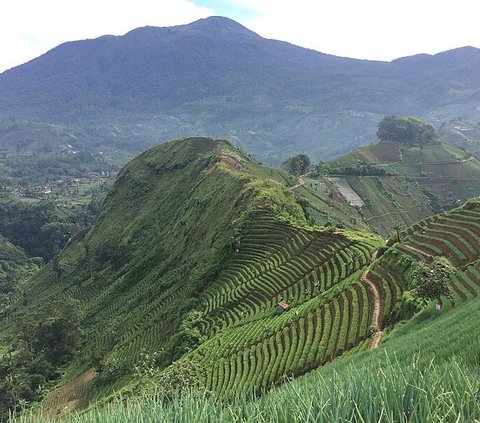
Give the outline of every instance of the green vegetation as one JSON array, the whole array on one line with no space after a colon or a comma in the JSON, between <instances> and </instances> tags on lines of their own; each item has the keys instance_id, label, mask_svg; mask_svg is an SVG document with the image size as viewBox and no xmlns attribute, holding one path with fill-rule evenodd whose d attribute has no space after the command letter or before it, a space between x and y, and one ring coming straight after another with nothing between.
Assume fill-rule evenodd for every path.
<instances>
[{"instance_id":1,"label":"green vegetation","mask_svg":"<svg viewBox=\"0 0 480 423\"><path fill-rule=\"evenodd\" d=\"M4 317L9 311L9 307L15 298L20 294L23 282L37 271L39 263L29 259L23 251L13 245L0 235L0 319Z\"/></svg>"},{"instance_id":2,"label":"green vegetation","mask_svg":"<svg viewBox=\"0 0 480 423\"><path fill-rule=\"evenodd\" d=\"M72 209L65 209L59 206L53 201L45 200L32 204L16 201L0 204L0 233L14 244L20 247L31 257L40 257L43 261L48 262L64 247L68 240L82 229L91 225L99 213L100 205L100 198L96 197L88 205L76 207Z\"/></svg>"},{"instance_id":3,"label":"green vegetation","mask_svg":"<svg viewBox=\"0 0 480 423\"><path fill-rule=\"evenodd\" d=\"M270 389L277 393L276 385L321 367L325 388L328 378L343 378L328 371L330 361L375 347L394 324L414 316L423 306L418 299L419 278L415 284L415 271L427 261L448 260L452 267L451 298L443 298L445 315L455 306L477 297L480 290L480 211L478 201L471 201L461 208L423 220L402 231L398 226L396 240L385 246L379 237L366 232L310 225L310 212L323 198L322 188L309 185L309 179L298 185L288 174L260 166L226 142L204 138L190 138L160 145L142 154L122 169L93 228L72 239L68 246L30 280L23 296L0 327L6 374L18 376L5 388L7 408L16 408L21 400L29 403L42 397L42 411L48 415L59 415L109 401L118 394L133 397L152 395L159 386L170 404L187 399L190 391L211 393L213 404L221 405L228 400L233 408L242 395L247 408L268 400L270 392L256 402L250 395ZM363 392L362 379L376 384L387 392L408 386L414 374L404 360L388 357L386 375L404 371L406 385L386 384L381 372L358 371L353 384L339 381L340 390ZM49 309L58 302L69 304L75 316L63 320ZM41 348L38 376L22 357ZM435 380L442 368L429 367L421 361L417 364ZM380 405L359 411L360 415L375 416ZM282 300L289 304L285 311L276 315L276 305ZM452 373L452 384L462 375ZM438 403L439 412L445 412L443 403ZM458 412L471 412L468 408L458 408ZM303 197L302 192L311 192L311 197Z\"/></svg>"},{"instance_id":4,"label":"green vegetation","mask_svg":"<svg viewBox=\"0 0 480 423\"><path fill-rule=\"evenodd\" d=\"M456 207L471 198L480 195L480 162L461 149L437 141L425 143L416 142L412 137L412 142L394 141L390 138L376 144L359 148L328 163L322 163L318 166L319 180L330 188L330 198L335 211L331 210L329 214L354 216L356 222L364 222L373 231L390 237L397 221L406 227L432 214ZM359 207L348 207L349 199L344 197L335 185L326 182L328 177L342 177L351 188L365 204ZM413 123L417 122L414 118L409 118ZM317 217L318 221L322 222L321 217ZM349 221L343 220L348 225Z\"/></svg>"},{"instance_id":5,"label":"green vegetation","mask_svg":"<svg viewBox=\"0 0 480 423\"><path fill-rule=\"evenodd\" d=\"M452 294L450 287L450 280L453 275L453 272L448 264L441 260L431 258L432 262L428 263L420 262L415 270L413 274L413 290L418 297L425 303L431 300L435 300L439 301L442 296L451 298Z\"/></svg>"},{"instance_id":6,"label":"green vegetation","mask_svg":"<svg viewBox=\"0 0 480 423\"><path fill-rule=\"evenodd\" d=\"M250 160L226 142L200 138L167 143L146 152L124 167L106 200L99 218L91 231L75 239L31 280L18 310L36 310L56 300L77 301L83 342L68 366L59 388L44 400L45 407L53 411L63 406L54 399L56 395L70 402L69 395L60 392L78 392L69 385L95 369L96 378L78 391L83 403L107 397L119 389L138 391L144 386L144 369L153 366L151 381L162 381L178 367L202 386L224 395L274 385L290 374L301 374L331 360L369 337L370 323L368 292L360 277L381 240L371 234L345 231L322 231L308 226L303 210L285 184L292 179L282 172L264 168ZM281 296L291 305L282 316L275 316L274 309ZM19 319L13 314L5 329ZM316 328L321 320L324 329Z\"/></svg>"},{"instance_id":7,"label":"green vegetation","mask_svg":"<svg viewBox=\"0 0 480 423\"><path fill-rule=\"evenodd\" d=\"M68 124L68 132L91 146L102 145L136 154L162 141L199 133L232 140L264 162L277 165L298 152L306 152L318 161L330 159L373 141L379 120L387 113L397 114L404 113L447 120L462 116L474 121L477 105L471 94L478 89L478 49L468 47L431 56L425 55L384 62L358 60L328 55L261 37L227 18L211 17L185 26L167 28L144 27L117 38L108 37L67 43L32 61L0 75L0 118L14 117Z\"/></svg>"},{"instance_id":8,"label":"green vegetation","mask_svg":"<svg viewBox=\"0 0 480 423\"><path fill-rule=\"evenodd\" d=\"M288 172L292 174L297 176L302 175L306 173L310 170L311 164L310 158L304 154L300 154L286 159L282 164L282 168Z\"/></svg>"},{"instance_id":9,"label":"green vegetation","mask_svg":"<svg viewBox=\"0 0 480 423\"><path fill-rule=\"evenodd\" d=\"M478 335L480 297L476 298L457 308L436 315L432 305L405 324L392 331L382 347L375 350L348 355L289 383L273 389L259 398L241 396L227 402L207 393L185 394L166 402L160 390L157 396L151 395L134 401L126 399L95 407L83 414L72 416L65 421L71 423L81 423L95 421L156 421L160 422L183 421L209 422L214 421L231 422L268 421L291 422L321 422L344 421L358 422L381 421L393 423L406 419L413 423L422 423L428 421L474 421L480 419L480 404L478 400L480 385L480 341ZM49 423L54 421L47 416L40 418L27 413L20 418L21 423L30 421L34 418L41 423Z\"/></svg>"},{"instance_id":10,"label":"green vegetation","mask_svg":"<svg viewBox=\"0 0 480 423\"><path fill-rule=\"evenodd\" d=\"M436 141L437 137L433 126L419 119L412 117L407 117L387 116L378 124L377 137L383 141L389 141L404 144L428 144Z\"/></svg>"},{"instance_id":11,"label":"green vegetation","mask_svg":"<svg viewBox=\"0 0 480 423\"><path fill-rule=\"evenodd\" d=\"M0 357L0 420L4 421L8 416L9 409L14 412L19 410L20 405L41 399L45 388L60 376L61 366L72 356L76 345L80 343L78 316L75 302L65 301L53 301L35 310L26 311L18 316L17 325L14 336L12 335L12 348Z\"/></svg>"},{"instance_id":12,"label":"green vegetation","mask_svg":"<svg viewBox=\"0 0 480 423\"><path fill-rule=\"evenodd\" d=\"M111 150L101 151L99 146L94 146L85 140L85 135L57 125L13 119L0 120L0 233L15 245L21 247L29 257L41 257L45 262L51 260L73 235L92 224L99 212L100 206L118 168L124 157L116 157Z\"/></svg>"}]
</instances>

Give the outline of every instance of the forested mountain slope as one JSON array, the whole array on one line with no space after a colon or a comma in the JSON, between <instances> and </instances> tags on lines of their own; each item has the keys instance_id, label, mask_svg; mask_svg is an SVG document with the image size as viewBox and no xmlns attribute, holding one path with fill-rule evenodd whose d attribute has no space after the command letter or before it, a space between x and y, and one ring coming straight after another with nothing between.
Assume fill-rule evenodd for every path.
<instances>
[{"instance_id":1,"label":"forested mountain slope","mask_svg":"<svg viewBox=\"0 0 480 423\"><path fill-rule=\"evenodd\" d=\"M278 163L286 156L298 151L307 151L317 158L330 158L372 141L377 121L389 114L422 116L437 124L459 117L478 120L480 54L478 49L467 47L434 55L419 55L388 62L379 62L342 58L305 49L283 42L265 39L228 18L212 17L186 25L164 28L147 27L136 29L120 37L106 35L97 39L65 43L36 59L0 74L0 116L22 118L67 124L75 131L80 127L108 145L140 152L148 146L170 139L198 134L230 139L258 157L271 163Z\"/></svg>"}]
</instances>

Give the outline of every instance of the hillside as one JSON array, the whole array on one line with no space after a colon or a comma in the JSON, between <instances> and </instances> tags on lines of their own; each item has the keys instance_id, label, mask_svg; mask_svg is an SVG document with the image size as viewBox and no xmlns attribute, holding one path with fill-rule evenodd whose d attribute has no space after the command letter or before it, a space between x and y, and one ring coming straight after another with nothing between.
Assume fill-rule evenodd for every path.
<instances>
[{"instance_id":1,"label":"hillside","mask_svg":"<svg viewBox=\"0 0 480 423\"><path fill-rule=\"evenodd\" d=\"M100 216L91 230L74 237L65 250L31 279L23 302L10 317L3 331L11 332L13 321L34 331L41 330L44 335L38 341L42 346L46 335L42 326L45 319L54 324L70 325L78 319L78 327L70 329L78 334L61 342L71 342L62 350L46 346L39 352L50 365L67 365L60 387L44 400L44 410L54 412L84 407L89 401L104 398L119 389L134 389L136 383L144 384L145 373L153 365L165 386L180 378L226 395L234 391L270 386L282 380L284 374L301 374L330 360L368 338L372 315L369 303L372 293L360 280L363 270L382 241L368 233L314 229L308 226L302 209L286 185L293 182L287 174L256 164L226 142L203 138L192 138L164 144L147 151L124 167L107 197ZM259 373L260 362L248 366L247 357L268 350L271 358ZM275 307L282 298L290 305L281 316L275 316ZM227 381L218 368L236 365ZM316 331L314 345L312 329L324 318L324 332ZM73 314L66 322L62 313ZM55 380L45 376L50 385ZM256 378L246 376L255 371Z\"/></svg>"},{"instance_id":2,"label":"hillside","mask_svg":"<svg viewBox=\"0 0 480 423\"><path fill-rule=\"evenodd\" d=\"M99 405L85 414L71 417L66 421L85 422L100 418L108 421L130 419L164 421L174 421L195 416L195 421L253 421L263 418L282 421L380 421L395 422L407 417L411 422L437 421L476 421L480 416L478 399L479 379L479 362L478 313L480 285L480 202L477 198L457 209L427 218L400 233L398 242L391 243L368 268L359 284L352 285L357 293L362 286L379 297L381 305L372 313L376 318L376 335L366 342L360 342L353 352L279 387L274 387L262 396L238 396L227 402L222 399L221 390L214 389L220 396L202 391L173 397L172 401L164 401L161 396L146 396L132 401L130 391L125 398L105 407ZM210 362L216 369L209 380L221 384L222 389L233 387L230 382L236 379L238 391L251 381L260 381L272 374L270 369L281 369L283 361L314 351L316 342L322 343L324 330L328 331L327 318L315 321L315 312L303 317L301 312L289 318L298 321L283 339L279 334L274 340L262 334L263 325L257 324L257 336L262 338L262 349L249 344L246 330L227 329L230 337L217 336L181 359L180 363L190 356L208 358L217 353L217 359ZM454 270L450 281L453 297L443 299L442 312L436 312L432 303L410 320L391 329L392 322L401 317L411 317L417 307L411 295L413 270L419 262L428 263L431 257L445 259ZM333 316L335 330L330 333L342 333L343 322L348 322L346 340L353 334L349 328L362 319L350 318L352 307L340 307L340 314ZM165 376L161 378L155 373L145 376L145 380L162 384L169 380ZM244 342L244 348L240 354L229 356L228 349ZM379 348L370 350L378 334L384 341ZM350 302L352 291L347 290L337 298ZM45 417L37 421L50 421L46 412ZM185 369L177 364L176 372ZM33 417L27 414L22 422ZM332 309L337 310L337 301Z\"/></svg>"},{"instance_id":3,"label":"hillside","mask_svg":"<svg viewBox=\"0 0 480 423\"><path fill-rule=\"evenodd\" d=\"M478 158L480 157L480 123L457 119L449 122L442 126L440 130L440 136L448 143L462 149Z\"/></svg>"},{"instance_id":4,"label":"hillside","mask_svg":"<svg viewBox=\"0 0 480 423\"><path fill-rule=\"evenodd\" d=\"M373 421L398 422L407 415L410 422L422 423L431 419L439 421L476 421L480 416L480 409L477 392L480 387L478 352L480 348L478 334L480 298L476 297L464 305L436 316L433 305L403 326L394 330L380 348L341 357L330 364L274 389L260 397L239 398L227 403L209 394L190 394L175 398L169 403L154 395L135 400L120 399L107 406L97 405L85 413L71 416L65 420L69 423L88 423L98 420L110 422L130 420L141 421L171 422L194 416L195 421L205 423L214 421L244 423L265 419L294 422L343 420L352 422ZM51 423L59 421L44 415L40 419L36 413L26 413L18 421L28 423L34 419L41 423Z\"/></svg>"},{"instance_id":5,"label":"hillside","mask_svg":"<svg viewBox=\"0 0 480 423\"><path fill-rule=\"evenodd\" d=\"M22 287L22 283L38 269L37 264L26 256L22 250L12 244L0 234L0 319L5 314L17 295L19 295Z\"/></svg>"},{"instance_id":6,"label":"hillside","mask_svg":"<svg viewBox=\"0 0 480 423\"><path fill-rule=\"evenodd\" d=\"M0 116L68 124L70 131L80 130L95 135L90 139L103 139L109 146L139 152L160 141L197 134L230 139L262 160L277 164L294 152L307 151L317 158L331 158L349 151L352 147L368 143L374 135L376 124L385 114L415 115L427 118L437 124L459 117L478 120L478 97L480 53L478 49L467 47L434 55L420 55L388 62L363 61L332 56L273 40L265 39L228 18L211 17L187 25L165 28L146 27L136 29L120 37L107 35L96 39L65 43L40 57L0 74Z\"/></svg>"},{"instance_id":7,"label":"hillside","mask_svg":"<svg viewBox=\"0 0 480 423\"><path fill-rule=\"evenodd\" d=\"M406 227L423 218L443 210L451 209L473 197L480 195L480 162L465 151L453 146L439 142L422 145L405 144L383 141L378 143L356 149L347 154L320 166L320 173L326 175L313 180L302 188L313 194L312 186L324 185L330 194L330 204L341 213L351 216L351 221L367 225L373 230L386 236L391 235L395 226ZM315 208L315 201L311 201Z\"/></svg>"}]
</instances>

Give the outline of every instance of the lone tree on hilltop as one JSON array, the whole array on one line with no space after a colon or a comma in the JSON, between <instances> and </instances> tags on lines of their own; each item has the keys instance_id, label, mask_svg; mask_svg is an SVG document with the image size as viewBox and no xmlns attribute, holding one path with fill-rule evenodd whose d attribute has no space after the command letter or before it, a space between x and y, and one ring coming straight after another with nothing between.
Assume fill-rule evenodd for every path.
<instances>
[{"instance_id":1,"label":"lone tree on hilltop","mask_svg":"<svg viewBox=\"0 0 480 423\"><path fill-rule=\"evenodd\" d=\"M294 156L287 159L282 163L282 168L288 172L294 175L298 176L307 173L310 169L311 163L310 159L307 155L303 154L298 155Z\"/></svg>"},{"instance_id":2,"label":"lone tree on hilltop","mask_svg":"<svg viewBox=\"0 0 480 423\"><path fill-rule=\"evenodd\" d=\"M406 144L418 144L422 145L434 142L437 140L437 136L433 127L433 126L426 122L416 118L408 117L387 116L378 124L377 137L383 141L391 141Z\"/></svg>"},{"instance_id":3,"label":"lone tree on hilltop","mask_svg":"<svg viewBox=\"0 0 480 423\"><path fill-rule=\"evenodd\" d=\"M453 274L452 268L445 262L435 257L431 262L419 262L413 274L413 292L425 305L428 301L436 299L438 303L441 303L441 295L449 298L452 296L452 292L450 288L450 280Z\"/></svg>"}]
</instances>

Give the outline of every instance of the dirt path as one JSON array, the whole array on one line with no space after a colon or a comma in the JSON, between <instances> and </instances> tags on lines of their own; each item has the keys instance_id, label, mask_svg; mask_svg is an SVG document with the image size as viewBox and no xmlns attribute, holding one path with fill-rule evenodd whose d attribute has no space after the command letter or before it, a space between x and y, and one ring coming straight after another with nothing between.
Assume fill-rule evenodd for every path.
<instances>
[{"instance_id":1,"label":"dirt path","mask_svg":"<svg viewBox=\"0 0 480 423\"><path fill-rule=\"evenodd\" d=\"M375 333L370 344L369 349L374 349L378 347L383 337L384 333L382 329L381 316L381 312L383 308L380 297L379 291L375 283L368 279L368 273L369 269L367 268L362 275L361 279L368 285L368 288L372 294L374 300L373 309L373 320L375 323ZM376 260L377 253L376 250L372 256L372 261Z\"/></svg>"},{"instance_id":2,"label":"dirt path","mask_svg":"<svg viewBox=\"0 0 480 423\"><path fill-rule=\"evenodd\" d=\"M408 244L402 244L406 247L414 251L418 252L427 257L431 255L430 254L424 251L414 247Z\"/></svg>"},{"instance_id":3,"label":"dirt path","mask_svg":"<svg viewBox=\"0 0 480 423\"><path fill-rule=\"evenodd\" d=\"M291 190L293 190L303 186L304 185L305 185L305 178L310 176L312 172L308 172L306 173L298 176L298 183L295 185L288 188Z\"/></svg>"},{"instance_id":4,"label":"dirt path","mask_svg":"<svg viewBox=\"0 0 480 423\"><path fill-rule=\"evenodd\" d=\"M382 329L381 320L381 312L382 308L379 291L375 283L374 283L368 279L366 273L363 277L363 279L367 284L369 289L373 296L374 301L373 308L373 320L375 323L375 333L370 344L369 349L374 349L378 347L383 337L384 333Z\"/></svg>"}]
</instances>

